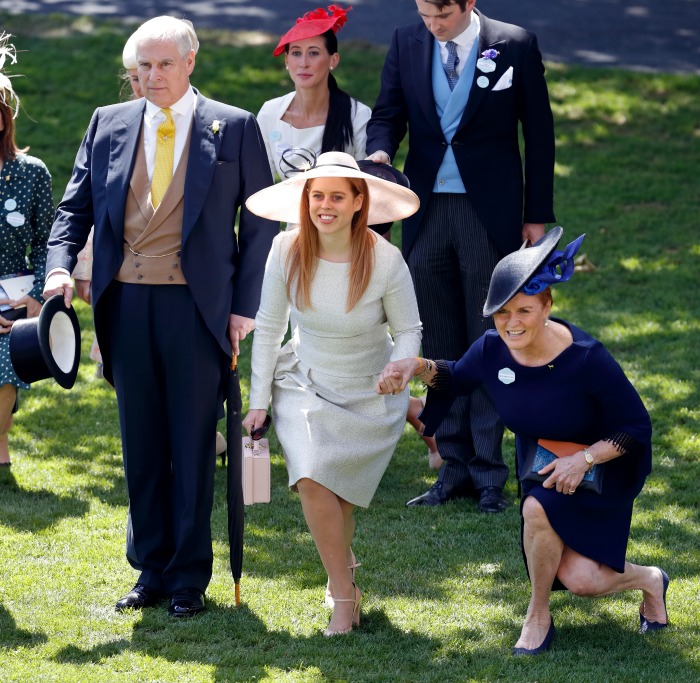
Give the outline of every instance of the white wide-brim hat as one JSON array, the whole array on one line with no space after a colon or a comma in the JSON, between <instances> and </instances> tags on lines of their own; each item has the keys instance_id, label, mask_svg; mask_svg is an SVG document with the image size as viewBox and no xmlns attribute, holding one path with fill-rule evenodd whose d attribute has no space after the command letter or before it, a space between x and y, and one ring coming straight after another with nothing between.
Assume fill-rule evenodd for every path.
<instances>
[{"instance_id":1,"label":"white wide-brim hat","mask_svg":"<svg viewBox=\"0 0 700 683\"><path fill-rule=\"evenodd\" d=\"M359 178L367 183L370 197L368 224L373 225L397 221L412 215L418 210L420 202L418 197L413 191L394 182L377 177L361 171L355 159L350 154L333 151L319 155L314 165L308 170L298 172L292 177L257 192L247 199L246 206L251 212L263 218L290 223L300 223L299 212L302 192L307 180L332 177L345 178Z\"/></svg>"}]
</instances>

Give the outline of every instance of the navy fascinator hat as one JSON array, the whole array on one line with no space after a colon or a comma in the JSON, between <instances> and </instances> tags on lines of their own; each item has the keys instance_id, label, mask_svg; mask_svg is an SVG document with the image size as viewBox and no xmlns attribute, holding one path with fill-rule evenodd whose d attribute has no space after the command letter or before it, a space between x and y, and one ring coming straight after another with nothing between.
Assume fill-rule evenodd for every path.
<instances>
[{"instance_id":1,"label":"navy fascinator hat","mask_svg":"<svg viewBox=\"0 0 700 683\"><path fill-rule=\"evenodd\" d=\"M563 227L557 226L547 233L531 247L522 249L507 255L497 264L492 274L487 297L483 310L484 317L491 316L516 295L520 291L528 295L533 295L545 290L548 286L568 281L574 273L574 258L585 236L581 235L562 251L555 250L563 233Z\"/></svg>"}]
</instances>

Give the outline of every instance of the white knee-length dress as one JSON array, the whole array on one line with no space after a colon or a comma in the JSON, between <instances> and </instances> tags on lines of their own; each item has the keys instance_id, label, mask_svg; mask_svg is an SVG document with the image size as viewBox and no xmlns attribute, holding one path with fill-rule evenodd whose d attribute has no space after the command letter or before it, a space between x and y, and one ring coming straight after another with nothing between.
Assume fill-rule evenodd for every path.
<instances>
[{"instance_id":1,"label":"white knee-length dress","mask_svg":"<svg viewBox=\"0 0 700 683\"><path fill-rule=\"evenodd\" d=\"M299 230L280 233L274 240L267 262L253 343L250 409L267 409L271 399L274 425L283 450L292 490L302 477L318 482L352 504L368 507L403 431L408 404L408 388L399 395L378 395L374 388L379 374L388 361L417 355L420 347L421 325L412 281L400 251L383 239L376 239L373 273L365 293L351 311L346 311L350 264L318 260L311 288L311 309L298 309L286 296L286 256ZM289 341L280 349L290 318L292 333Z\"/></svg>"}]
</instances>

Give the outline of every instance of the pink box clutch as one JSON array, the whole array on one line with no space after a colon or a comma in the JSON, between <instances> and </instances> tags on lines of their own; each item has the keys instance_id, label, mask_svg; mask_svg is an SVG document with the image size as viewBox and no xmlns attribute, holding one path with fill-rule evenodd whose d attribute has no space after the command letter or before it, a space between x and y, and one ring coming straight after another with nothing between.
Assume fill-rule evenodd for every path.
<instances>
[{"instance_id":1,"label":"pink box clutch","mask_svg":"<svg viewBox=\"0 0 700 683\"><path fill-rule=\"evenodd\" d=\"M248 437L242 437L243 465L243 500L245 505L257 503L269 503L271 498L270 491L270 456L268 439L264 438L255 441Z\"/></svg>"}]
</instances>

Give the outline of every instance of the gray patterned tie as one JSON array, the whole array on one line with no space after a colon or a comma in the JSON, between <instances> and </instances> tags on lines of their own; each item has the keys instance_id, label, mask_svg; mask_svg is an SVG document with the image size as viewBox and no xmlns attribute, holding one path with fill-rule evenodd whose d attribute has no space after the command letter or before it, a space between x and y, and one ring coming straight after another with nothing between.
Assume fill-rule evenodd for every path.
<instances>
[{"instance_id":1,"label":"gray patterned tie","mask_svg":"<svg viewBox=\"0 0 700 683\"><path fill-rule=\"evenodd\" d=\"M452 41L448 41L446 44L448 55L446 63L444 64L444 68L450 89L453 91L459 78L457 71L457 67L459 63L459 58L457 54L457 47L456 43Z\"/></svg>"}]
</instances>

